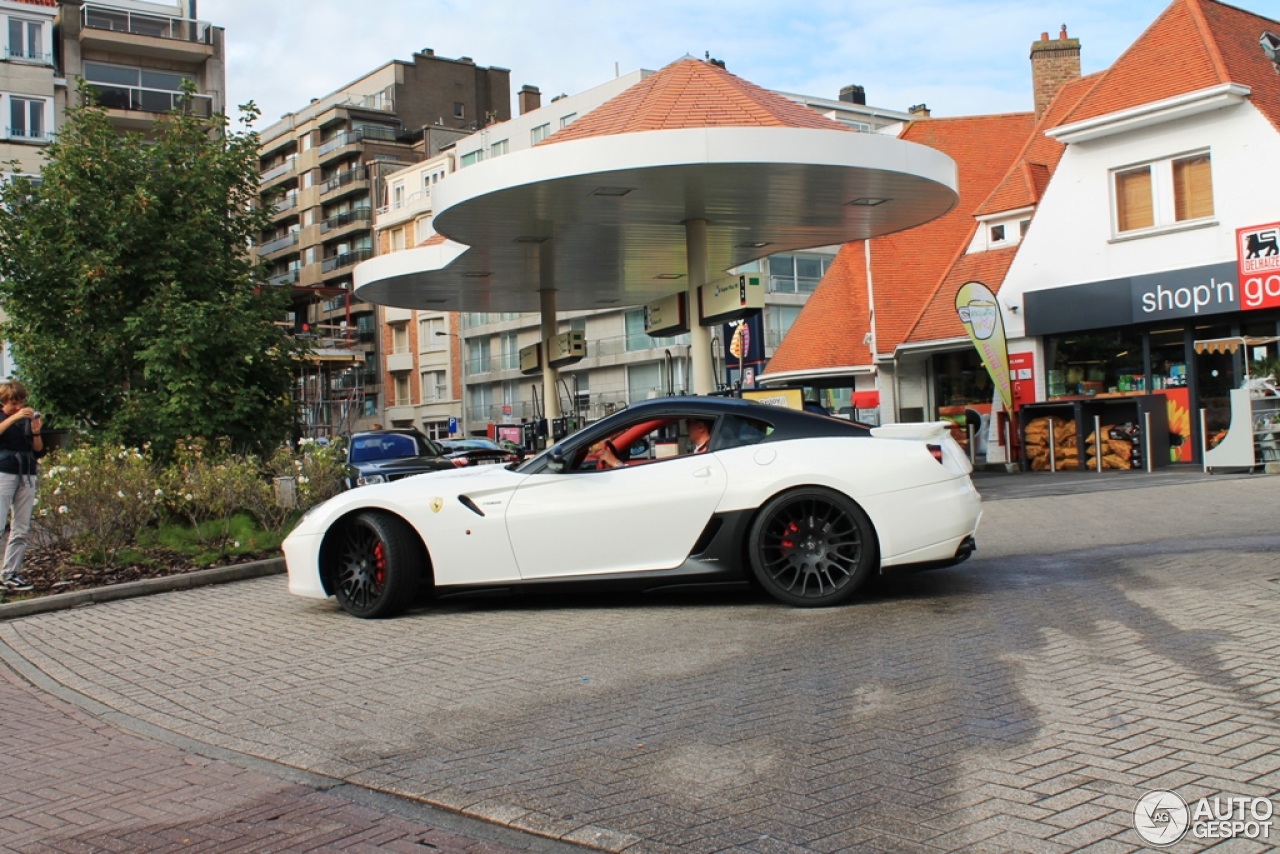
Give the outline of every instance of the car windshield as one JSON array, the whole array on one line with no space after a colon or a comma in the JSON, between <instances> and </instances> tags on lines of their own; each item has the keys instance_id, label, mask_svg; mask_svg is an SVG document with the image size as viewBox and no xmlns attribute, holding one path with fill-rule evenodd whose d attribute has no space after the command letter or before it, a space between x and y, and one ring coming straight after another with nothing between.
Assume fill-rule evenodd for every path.
<instances>
[{"instance_id":1,"label":"car windshield","mask_svg":"<svg viewBox=\"0 0 1280 854\"><path fill-rule=\"evenodd\" d=\"M423 447L413 435L388 433L386 434L375 434L353 437L351 449L351 462L361 462L431 455L435 455L429 446Z\"/></svg>"}]
</instances>

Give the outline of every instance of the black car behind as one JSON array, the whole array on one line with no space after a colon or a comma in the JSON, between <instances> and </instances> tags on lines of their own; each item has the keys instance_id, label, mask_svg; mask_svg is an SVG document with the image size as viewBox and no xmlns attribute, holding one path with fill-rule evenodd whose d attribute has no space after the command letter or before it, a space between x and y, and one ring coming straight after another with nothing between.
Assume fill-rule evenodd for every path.
<instances>
[{"instance_id":1,"label":"black car behind","mask_svg":"<svg viewBox=\"0 0 1280 854\"><path fill-rule=\"evenodd\" d=\"M426 472L452 469L456 465L444 456L438 446L416 429L404 428L353 433L347 445L347 461L348 467L347 488L390 481Z\"/></svg>"}]
</instances>

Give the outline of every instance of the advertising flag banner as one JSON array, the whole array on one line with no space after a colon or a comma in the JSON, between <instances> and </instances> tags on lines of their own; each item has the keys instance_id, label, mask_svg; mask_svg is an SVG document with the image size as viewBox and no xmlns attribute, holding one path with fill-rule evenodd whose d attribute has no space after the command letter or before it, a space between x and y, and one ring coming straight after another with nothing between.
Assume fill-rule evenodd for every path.
<instances>
[{"instance_id":1,"label":"advertising flag banner","mask_svg":"<svg viewBox=\"0 0 1280 854\"><path fill-rule=\"evenodd\" d=\"M956 296L955 306L960 319L976 348L999 394L1006 411L1012 411L1012 396L1007 345L1002 317L994 294L984 285L978 282L969 282L962 286Z\"/></svg>"}]
</instances>

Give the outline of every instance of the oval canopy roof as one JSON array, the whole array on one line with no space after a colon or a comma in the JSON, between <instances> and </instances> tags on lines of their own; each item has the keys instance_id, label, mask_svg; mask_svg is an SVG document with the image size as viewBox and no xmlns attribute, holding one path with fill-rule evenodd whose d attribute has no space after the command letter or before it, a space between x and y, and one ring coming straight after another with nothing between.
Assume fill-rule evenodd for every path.
<instances>
[{"instance_id":1,"label":"oval canopy roof","mask_svg":"<svg viewBox=\"0 0 1280 854\"><path fill-rule=\"evenodd\" d=\"M705 62L684 58L653 75L532 148L470 166L450 175L434 187L435 228L449 240L374 258L355 268L357 296L381 304L454 311L538 311L541 251L552 252L557 310L593 309L645 303L687 288L686 220L706 220L708 281L720 280L726 270L774 253L838 244L909 228L948 212L957 201L955 163L940 152L886 135L857 133Z\"/></svg>"}]
</instances>

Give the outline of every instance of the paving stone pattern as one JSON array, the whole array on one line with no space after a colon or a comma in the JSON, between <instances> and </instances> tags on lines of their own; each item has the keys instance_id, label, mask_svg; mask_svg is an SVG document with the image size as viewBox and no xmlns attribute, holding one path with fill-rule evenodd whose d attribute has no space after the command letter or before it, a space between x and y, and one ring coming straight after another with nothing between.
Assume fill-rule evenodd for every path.
<instances>
[{"instance_id":1,"label":"paving stone pattern","mask_svg":"<svg viewBox=\"0 0 1280 854\"><path fill-rule=\"evenodd\" d=\"M1149 789L1175 789L1186 799L1222 794L1280 798L1280 516L1280 478L1260 478L990 502L977 557L962 567L890 580L855 605L829 610L788 609L747 592L453 602L390 621L354 621L330 605L288 597L283 578L269 578L32 617L0 625L0 640L58 682L130 716L191 738L562 839L628 852L795 851L1128 852L1143 847L1130 821L1135 800ZM228 804L228 814L266 809L273 792L232 786L247 802ZM1271 846L1236 839L1213 850L1262 852ZM1170 850L1199 851L1204 845L1188 838ZM0 782L6 800L26 791Z\"/></svg>"}]
</instances>

